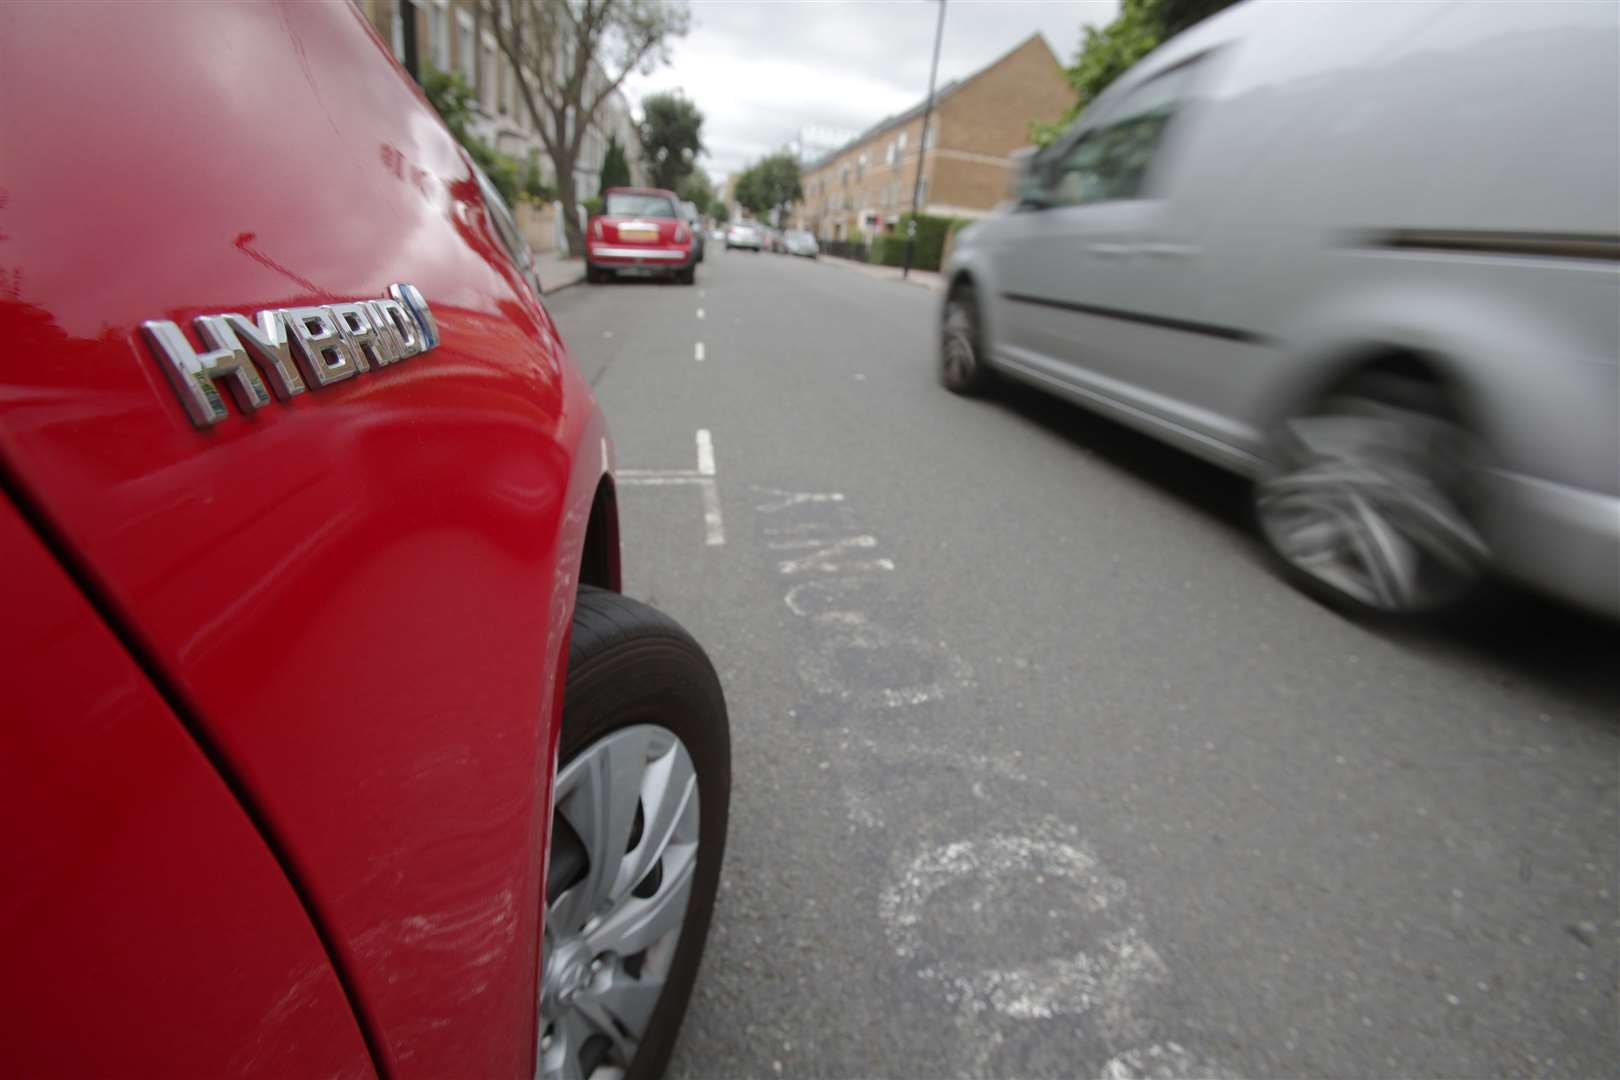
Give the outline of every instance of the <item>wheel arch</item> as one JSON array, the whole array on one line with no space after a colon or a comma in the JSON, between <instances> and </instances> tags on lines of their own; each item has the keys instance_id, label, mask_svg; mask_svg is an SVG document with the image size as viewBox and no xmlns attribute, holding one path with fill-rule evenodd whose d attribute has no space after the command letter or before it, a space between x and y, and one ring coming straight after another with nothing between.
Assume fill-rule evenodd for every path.
<instances>
[{"instance_id":1,"label":"wheel arch","mask_svg":"<svg viewBox=\"0 0 1620 1080\"><path fill-rule=\"evenodd\" d=\"M579 584L592 586L616 592L621 591L622 577L619 519L615 484L611 474L604 474L599 481L592 502L581 553L578 577Z\"/></svg>"}]
</instances>

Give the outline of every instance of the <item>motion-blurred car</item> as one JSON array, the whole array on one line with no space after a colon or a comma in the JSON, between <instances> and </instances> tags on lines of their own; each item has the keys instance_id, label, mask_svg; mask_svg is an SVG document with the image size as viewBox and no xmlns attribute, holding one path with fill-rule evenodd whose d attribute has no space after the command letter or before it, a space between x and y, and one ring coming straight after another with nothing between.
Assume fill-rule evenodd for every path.
<instances>
[{"instance_id":1,"label":"motion-blurred car","mask_svg":"<svg viewBox=\"0 0 1620 1080\"><path fill-rule=\"evenodd\" d=\"M783 243L785 251L789 254L805 257L816 258L819 254L819 246L814 236L809 232L800 230L791 230L784 234Z\"/></svg>"},{"instance_id":2,"label":"motion-blurred car","mask_svg":"<svg viewBox=\"0 0 1620 1080\"><path fill-rule=\"evenodd\" d=\"M1239 5L1161 46L1114 83L1057 142L1029 162L1016 206L961 233L946 270L940 378L959 393L983 388L994 371L1052 391L1253 478L1258 529L1290 578L1323 599L1359 612L1418 613L1462 601L1489 568L1610 616L1620 615L1620 102L1620 8L1615 5Z\"/></svg>"},{"instance_id":3,"label":"motion-blurred car","mask_svg":"<svg viewBox=\"0 0 1620 1080\"><path fill-rule=\"evenodd\" d=\"M0 977L7 989L0 1058L7 1077L561 1077L656 1073L674 1042L707 931L726 834L729 752L722 690L700 648L666 617L620 595L619 522L607 426L465 154L353 4L178 5L157 18L140 6L19 5L2 13L9 48L0 81L0 128L0 158L0 756ZM118 183L80 165L86 145L117 165ZM215 70L218 57L253 57L252 77ZM207 138L174 138L182 120Z\"/></svg>"},{"instance_id":4,"label":"motion-blurred car","mask_svg":"<svg viewBox=\"0 0 1620 1080\"><path fill-rule=\"evenodd\" d=\"M762 237L760 230L753 223L742 222L729 226L726 233L726 247L727 251L735 249L748 250L758 253L761 249Z\"/></svg>"},{"instance_id":5,"label":"motion-blurred car","mask_svg":"<svg viewBox=\"0 0 1620 1080\"><path fill-rule=\"evenodd\" d=\"M702 226L702 217L695 204L689 201L682 201L679 205L682 215L687 222L690 229L695 254L694 261L698 263L702 262L704 258L706 236Z\"/></svg>"},{"instance_id":6,"label":"motion-blurred car","mask_svg":"<svg viewBox=\"0 0 1620 1080\"><path fill-rule=\"evenodd\" d=\"M616 275L637 276L667 276L684 285L695 282L698 244L693 225L686 218L673 191L650 188L611 188L603 194L603 210L588 219L586 233L586 278L591 283L611 281Z\"/></svg>"}]
</instances>

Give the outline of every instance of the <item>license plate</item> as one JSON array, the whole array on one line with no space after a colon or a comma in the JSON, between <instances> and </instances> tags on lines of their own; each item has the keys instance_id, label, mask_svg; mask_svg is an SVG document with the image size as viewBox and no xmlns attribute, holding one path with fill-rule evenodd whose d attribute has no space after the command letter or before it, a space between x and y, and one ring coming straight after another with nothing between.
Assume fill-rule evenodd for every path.
<instances>
[{"instance_id":1,"label":"license plate","mask_svg":"<svg viewBox=\"0 0 1620 1080\"><path fill-rule=\"evenodd\" d=\"M620 229L620 239L627 241L655 241L659 235L656 229Z\"/></svg>"}]
</instances>

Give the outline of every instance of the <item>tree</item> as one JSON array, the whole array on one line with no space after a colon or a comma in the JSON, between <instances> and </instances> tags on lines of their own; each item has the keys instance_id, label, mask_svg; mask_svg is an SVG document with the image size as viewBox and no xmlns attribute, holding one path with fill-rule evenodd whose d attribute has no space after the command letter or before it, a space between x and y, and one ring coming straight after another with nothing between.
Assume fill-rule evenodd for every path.
<instances>
[{"instance_id":1,"label":"tree","mask_svg":"<svg viewBox=\"0 0 1620 1080\"><path fill-rule=\"evenodd\" d=\"M632 179L629 164L623 148L618 142L615 135L610 134L601 169L598 195L604 193L608 188L629 186Z\"/></svg>"},{"instance_id":2,"label":"tree","mask_svg":"<svg viewBox=\"0 0 1620 1080\"><path fill-rule=\"evenodd\" d=\"M756 214L764 214L773 209L786 206L802 198L802 191L798 159L789 151L784 150L771 155L744 170L739 177L735 195L737 202Z\"/></svg>"},{"instance_id":3,"label":"tree","mask_svg":"<svg viewBox=\"0 0 1620 1080\"><path fill-rule=\"evenodd\" d=\"M508 0L482 0L478 12L485 28L491 30L509 62L518 94L530 115L553 166L569 249L578 253L584 246L578 215L579 196L574 174L584 139L601 106L633 71L650 72L658 63L667 62L671 40L687 33L691 12L682 0Z\"/></svg>"},{"instance_id":4,"label":"tree","mask_svg":"<svg viewBox=\"0 0 1620 1080\"><path fill-rule=\"evenodd\" d=\"M1077 93L1077 100L1060 121L1053 123L1031 123L1031 138L1040 146L1052 141L1111 83L1162 42L1197 22L1231 4L1235 0L1125 0L1116 19L1101 30L1092 27L1084 27L1082 44L1066 74L1067 80Z\"/></svg>"},{"instance_id":5,"label":"tree","mask_svg":"<svg viewBox=\"0 0 1620 1080\"><path fill-rule=\"evenodd\" d=\"M642 101L643 117L638 130L644 159L650 168L652 186L675 190L693 172L697 157L705 151L701 141L702 114L691 101L678 93L664 93L649 96Z\"/></svg>"},{"instance_id":6,"label":"tree","mask_svg":"<svg viewBox=\"0 0 1620 1080\"><path fill-rule=\"evenodd\" d=\"M676 189L681 198L694 204L700 213L707 213L714 198L714 193L712 183L706 173L701 170L694 170Z\"/></svg>"},{"instance_id":7,"label":"tree","mask_svg":"<svg viewBox=\"0 0 1620 1080\"><path fill-rule=\"evenodd\" d=\"M709 205L708 214L719 224L724 224L729 220L730 212L725 202L718 198L714 198Z\"/></svg>"},{"instance_id":8,"label":"tree","mask_svg":"<svg viewBox=\"0 0 1620 1080\"><path fill-rule=\"evenodd\" d=\"M476 93L460 76L443 73L429 66L425 72L422 84L424 93L456 139L463 146L509 204L514 202L523 186L520 182L520 162L499 152L469 132L467 126L472 117Z\"/></svg>"}]
</instances>

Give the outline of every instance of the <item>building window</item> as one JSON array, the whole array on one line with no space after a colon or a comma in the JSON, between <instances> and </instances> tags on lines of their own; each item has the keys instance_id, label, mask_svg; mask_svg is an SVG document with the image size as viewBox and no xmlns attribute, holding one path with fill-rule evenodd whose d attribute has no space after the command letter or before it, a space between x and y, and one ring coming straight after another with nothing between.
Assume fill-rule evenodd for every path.
<instances>
[{"instance_id":1,"label":"building window","mask_svg":"<svg viewBox=\"0 0 1620 1080\"><path fill-rule=\"evenodd\" d=\"M923 151L933 150L937 140L937 126L931 126L926 130L923 141Z\"/></svg>"},{"instance_id":2,"label":"building window","mask_svg":"<svg viewBox=\"0 0 1620 1080\"><path fill-rule=\"evenodd\" d=\"M895 164L896 160L896 143L892 140L886 145L885 152L885 163L891 165Z\"/></svg>"},{"instance_id":3,"label":"building window","mask_svg":"<svg viewBox=\"0 0 1620 1080\"><path fill-rule=\"evenodd\" d=\"M464 9L458 9L456 13L457 19L457 62L459 66L458 73L470 87L476 87L476 59L474 29L474 20L472 14Z\"/></svg>"},{"instance_id":4,"label":"building window","mask_svg":"<svg viewBox=\"0 0 1620 1080\"><path fill-rule=\"evenodd\" d=\"M440 71L446 73L450 72L450 44L449 37L447 0L436 0L428 12L428 27L430 60L433 66Z\"/></svg>"},{"instance_id":5,"label":"building window","mask_svg":"<svg viewBox=\"0 0 1620 1080\"><path fill-rule=\"evenodd\" d=\"M482 76L480 87L480 99L487 112L495 113L498 99L498 72L496 44L492 36L486 34L483 39Z\"/></svg>"},{"instance_id":6,"label":"building window","mask_svg":"<svg viewBox=\"0 0 1620 1080\"><path fill-rule=\"evenodd\" d=\"M858 156L856 167L856 180L863 179L868 160L867 154L863 152Z\"/></svg>"},{"instance_id":7,"label":"building window","mask_svg":"<svg viewBox=\"0 0 1620 1080\"><path fill-rule=\"evenodd\" d=\"M907 147L908 137L907 133L902 132L898 135L897 142L898 148L901 153L903 153Z\"/></svg>"}]
</instances>

